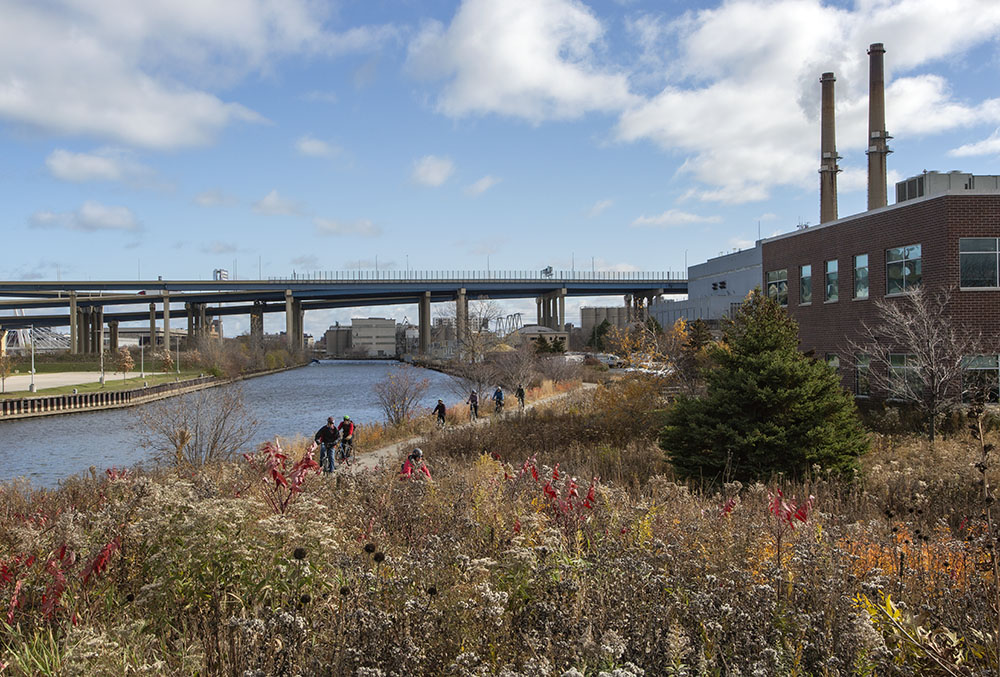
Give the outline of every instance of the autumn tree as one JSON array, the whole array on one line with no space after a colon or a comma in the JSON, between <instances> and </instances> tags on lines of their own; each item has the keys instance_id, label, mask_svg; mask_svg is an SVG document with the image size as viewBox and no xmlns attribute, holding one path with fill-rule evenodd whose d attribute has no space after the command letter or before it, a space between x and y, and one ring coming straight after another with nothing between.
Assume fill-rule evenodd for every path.
<instances>
[{"instance_id":1,"label":"autumn tree","mask_svg":"<svg viewBox=\"0 0 1000 677\"><path fill-rule=\"evenodd\" d=\"M164 373L168 373L172 371L174 367L174 360L172 354L168 348L164 347L158 351L157 356L160 361L162 370Z\"/></svg>"},{"instance_id":2,"label":"autumn tree","mask_svg":"<svg viewBox=\"0 0 1000 677\"><path fill-rule=\"evenodd\" d=\"M879 319L872 325L863 324L862 339L850 343L852 351L868 361L867 375L871 387L892 399L912 404L921 412L926 423L928 436L931 441L935 440L937 419L960 404L963 398L963 373L966 360L987 353L995 354L996 350L986 350L982 336L964 325L952 321L949 311L952 291L948 289L932 292L919 285L906 295L875 301Z\"/></svg>"},{"instance_id":3,"label":"autumn tree","mask_svg":"<svg viewBox=\"0 0 1000 677\"><path fill-rule=\"evenodd\" d=\"M748 296L732 320L724 325L723 342L708 347L713 365L706 370L707 391L703 397L679 396L670 410L659 441L679 475L713 480L762 478L778 472L801 476L815 464L844 474L855 468L859 457L867 448L867 438L857 416L852 396L841 388L837 374L823 363L805 356L798 349L797 325L776 302L762 295L757 289Z\"/></svg>"},{"instance_id":4,"label":"autumn tree","mask_svg":"<svg viewBox=\"0 0 1000 677\"><path fill-rule=\"evenodd\" d=\"M415 368L407 366L401 366L390 371L384 378L373 385L373 391L389 425L398 425L403 423L411 417L430 386L430 381L426 378L420 379Z\"/></svg>"},{"instance_id":5,"label":"autumn tree","mask_svg":"<svg viewBox=\"0 0 1000 677\"><path fill-rule=\"evenodd\" d=\"M134 369L134 360L129 349L125 346L121 346L115 355L115 362L116 370L121 372L123 375L123 383L127 380L127 373Z\"/></svg>"}]
</instances>

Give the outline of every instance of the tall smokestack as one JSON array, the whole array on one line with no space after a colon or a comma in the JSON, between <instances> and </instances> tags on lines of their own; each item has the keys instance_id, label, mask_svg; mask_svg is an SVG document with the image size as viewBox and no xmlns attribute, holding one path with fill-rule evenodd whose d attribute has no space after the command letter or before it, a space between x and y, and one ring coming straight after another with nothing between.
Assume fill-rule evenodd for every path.
<instances>
[{"instance_id":1,"label":"tall smokestack","mask_svg":"<svg viewBox=\"0 0 1000 677\"><path fill-rule=\"evenodd\" d=\"M868 161L868 210L887 206L887 170L886 163L887 155L890 151L886 142L891 138L887 133L885 127L884 79L884 48L882 43L872 43L869 48L870 64L869 118Z\"/></svg>"},{"instance_id":2,"label":"tall smokestack","mask_svg":"<svg viewBox=\"0 0 1000 677\"><path fill-rule=\"evenodd\" d=\"M822 89L821 120L821 162L819 171L821 179L820 188L820 222L824 223L838 219L837 188L837 174L840 170L837 163L840 158L836 152L835 131L835 104L834 89L835 77L833 72L822 73L820 81Z\"/></svg>"}]
</instances>

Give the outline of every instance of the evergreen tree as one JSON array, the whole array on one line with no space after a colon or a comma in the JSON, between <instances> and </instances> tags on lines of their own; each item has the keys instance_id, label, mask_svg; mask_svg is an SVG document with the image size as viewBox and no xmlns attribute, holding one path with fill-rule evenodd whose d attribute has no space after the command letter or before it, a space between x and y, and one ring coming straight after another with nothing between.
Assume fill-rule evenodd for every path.
<instances>
[{"instance_id":1,"label":"evergreen tree","mask_svg":"<svg viewBox=\"0 0 1000 677\"><path fill-rule=\"evenodd\" d=\"M708 345L714 340L710 331L707 325L701 318L695 320L687 325L687 332L688 338L684 349L696 354L702 348Z\"/></svg>"},{"instance_id":2,"label":"evergreen tree","mask_svg":"<svg viewBox=\"0 0 1000 677\"><path fill-rule=\"evenodd\" d=\"M606 350L605 341L605 336L611 328L610 322L605 318L599 325L595 326L587 343L588 346L600 351Z\"/></svg>"},{"instance_id":3,"label":"evergreen tree","mask_svg":"<svg viewBox=\"0 0 1000 677\"><path fill-rule=\"evenodd\" d=\"M545 336L539 336L535 339L536 345L536 354L546 354L552 351L549 342Z\"/></svg>"},{"instance_id":4,"label":"evergreen tree","mask_svg":"<svg viewBox=\"0 0 1000 677\"><path fill-rule=\"evenodd\" d=\"M807 357L798 350L797 325L776 302L762 295L758 288L744 301L735 318L724 327L724 342L708 347L714 365L706 371L707 393L703 398L679 396L670 411L659 441L679 475L687 477L752 480L780 471L797 477L815 464L844 474L852 470L867 447L866 435L857 417L852 397L841 388L836 372L823 363Z\"/></svg>"}]
</instances>

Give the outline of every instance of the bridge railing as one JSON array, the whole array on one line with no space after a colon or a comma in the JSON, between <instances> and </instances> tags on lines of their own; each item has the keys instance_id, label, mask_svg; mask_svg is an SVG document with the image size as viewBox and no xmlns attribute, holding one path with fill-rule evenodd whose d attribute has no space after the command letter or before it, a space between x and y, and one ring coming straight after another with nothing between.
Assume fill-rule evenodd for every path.
<instances>
[{"instance_id":1,"label":"bridge railing","mask_svg":"<svg viewBox=\"0 0 1000 677\"><path fill-rule=\"evenodd\" d=\"M294 272L291 277L269 277L267 281L276 283L329 282L371 282L375 281L398 282L501 282L615 281L634 282L669 281L684 281L686 277L685 273L674 271L648 272L644 271L553 271L549 274L538 271L489 270L485 271L420 271L391 269L387 270L362 270Z\"/></svg>"}]
</instances>

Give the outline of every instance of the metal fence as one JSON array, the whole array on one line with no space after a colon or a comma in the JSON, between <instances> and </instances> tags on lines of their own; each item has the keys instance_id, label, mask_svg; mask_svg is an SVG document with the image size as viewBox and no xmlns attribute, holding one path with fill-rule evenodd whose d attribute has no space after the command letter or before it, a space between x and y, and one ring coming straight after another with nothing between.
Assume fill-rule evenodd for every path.
<instances>
[{"instance_id":1,"label":"metal fence","mask_svg":"<svg viewBox=\"0 0 1000 677\"><path fill-rule=\"evenodd\" d=\"M526 283L545 282L595 282L616 281L629 282L686 281L686 274L675 271L647 272L635 271L492 271L462 271L456 270L438 271L388 270L349 270L345 271L318 271L295 273L290 277L269 277L267 281L278 283L313 282L369 282L376 281L399 282L438 282L442 283L461 282L522 282Z\"/></svg>"}]
</instances>

